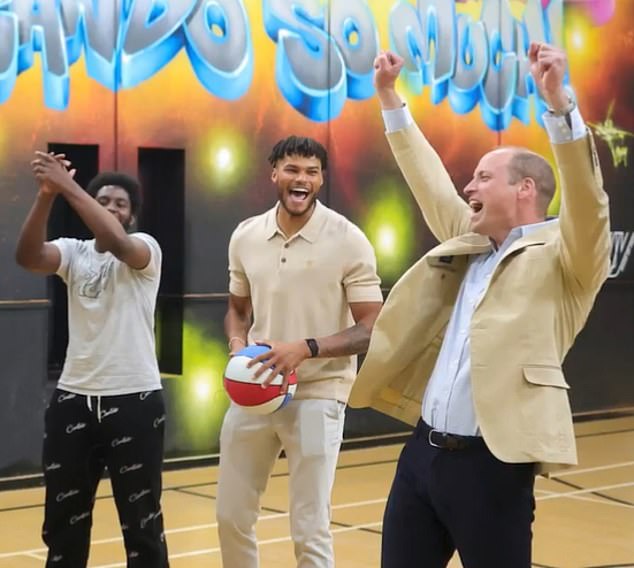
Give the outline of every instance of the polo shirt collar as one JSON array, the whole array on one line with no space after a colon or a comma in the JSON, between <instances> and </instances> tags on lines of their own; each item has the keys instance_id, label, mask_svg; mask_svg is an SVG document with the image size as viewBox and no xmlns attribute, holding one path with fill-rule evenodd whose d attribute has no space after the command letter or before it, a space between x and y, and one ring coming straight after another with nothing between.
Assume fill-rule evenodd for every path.
<instances>
[{"instance_id":1,"label":"polo shirt collar","mask_svg":"<svg viewBox=\"0 0 634 568\"><path fill-rule=\"evenodd\" d=\"M315 242L326 218L326 208L319 200L315 200L315 208L309 220L293 237L301 237L305 240L311 243ZM276 218L277 210L280 205L279 203L266 213L265 226L265 236L268 241L277 234L284 235L280 228L278 227Z\"/></svg>"}]
</instances>

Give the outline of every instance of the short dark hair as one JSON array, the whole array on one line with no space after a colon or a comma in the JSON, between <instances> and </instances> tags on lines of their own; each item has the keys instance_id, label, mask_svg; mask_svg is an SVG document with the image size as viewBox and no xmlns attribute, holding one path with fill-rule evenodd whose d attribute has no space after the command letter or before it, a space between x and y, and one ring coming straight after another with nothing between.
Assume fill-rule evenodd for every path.
<instances>
[{"instance_id":1,"label":"short dark hair","mask_svg":"<svg viewBox=\"0 0 634 568\"><path fill-rule=\"evenodd\" d=\"M118 172L102 172L93 178L89 183L86 190L91 196L95 197L101 188L105 186L115 186L120 187L126 191L129 197L132 215L137 215L141 208L141 185L137 179L129 175Z\"/></svg>"},{"instance_id":2,"label":"short dark hair","mask_svg":"<svg viewBox=\"0 0 634 568\"><path fill-rule=\"evenodd\" d=\"M322 170L327 170L327 152L324 146L312 138L292 135L277 142L273 148L268 160L274 168L278 161L286 156L298 155L304 157L316 157L320 160Z\"/></svg>"},{"instance_id":3,"label":"short dark hair","mask_svg":"<svg viewBox=\"0 0 634 568\"><path fill-rule=\"evenodd\" d=\"M538 199L539 213L545 216L549 205L552 200L555 193L556 185L555 175L548 161L538 154L524 148L517 148L510 148L514 151L508 164L509 180L510 183L517 183L525 178L530 178L534 181L538 195Z\"/></svg>"}]
</instances>

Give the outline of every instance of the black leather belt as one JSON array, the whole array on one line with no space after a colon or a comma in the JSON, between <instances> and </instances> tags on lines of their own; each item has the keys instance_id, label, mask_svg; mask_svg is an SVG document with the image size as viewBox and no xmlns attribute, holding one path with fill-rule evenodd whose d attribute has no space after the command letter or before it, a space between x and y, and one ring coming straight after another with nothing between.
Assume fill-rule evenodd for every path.
<instances>
[{"instance_id":1,"label":"black leather belt","mask_svg":"<svg viewBox=\"0 0 634 568\"><path fill-rule=\"evenodd\" d=\"M442 432L432 428L420 419L416 429L419 434L425 438L431 446L443 449L454 450L462 450L474 447L486 447L483 438L478 436L465 436Z\"/></svg>"}]
</instances>

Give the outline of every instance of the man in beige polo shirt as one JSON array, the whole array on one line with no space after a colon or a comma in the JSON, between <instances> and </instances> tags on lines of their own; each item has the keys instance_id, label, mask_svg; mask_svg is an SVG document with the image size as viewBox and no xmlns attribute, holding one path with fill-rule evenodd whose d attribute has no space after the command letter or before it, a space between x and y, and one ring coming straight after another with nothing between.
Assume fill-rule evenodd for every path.
<instances>
[{"instance_id":1,"label":"man in beige polo shirt","mask_svg":"<svg viewBox=\"0 0 634 568\"><path fill-rule=\"evenodd\" d=\"M251 416L232 404L222 425L217 507L217 519L224 568L254 568L259 565L254 527L259 513L259 503L275 461L283 447L288 458L291 530L298 568L327 568L335 565L330 529L330 498L343 429L345 405L356 373L356 354L365 352L382 299L374 252L367 238L358 227L317 200L327 165L327 151L314 139L291 136L275 144L269 159L273 167L271 178L278 192L278 203L269 211L241 222L232 235L229 247L230 296L225 328L232 354L248 344L259 342L272 346L260 371L270 374L297 371L298 387L292 402L269 416Z\"/></svg>"}]
</instances>

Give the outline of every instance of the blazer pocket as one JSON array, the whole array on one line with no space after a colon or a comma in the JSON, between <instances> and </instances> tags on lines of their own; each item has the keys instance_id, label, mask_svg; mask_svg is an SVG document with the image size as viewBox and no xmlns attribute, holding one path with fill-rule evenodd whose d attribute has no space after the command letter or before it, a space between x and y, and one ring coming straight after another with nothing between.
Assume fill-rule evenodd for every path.
<instances>
[{"instance_id":1,"label":"blazer pocket","mask_svg":"<svg viewBox=\"0 0 634 568\"><path fill-rule=\"evenodd\" d=\"M534 366L525 366L523 369L523 375L526 381L534 385L541 386L548 386L566 389L570 388L564 377L563 373L560 367Z\"/></svg>"}]
</instances>

